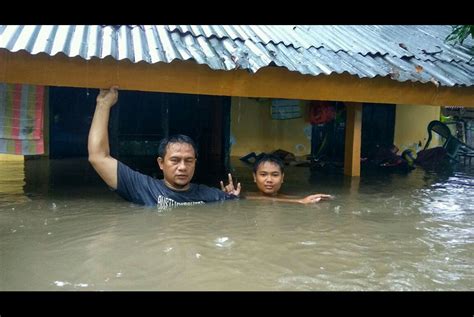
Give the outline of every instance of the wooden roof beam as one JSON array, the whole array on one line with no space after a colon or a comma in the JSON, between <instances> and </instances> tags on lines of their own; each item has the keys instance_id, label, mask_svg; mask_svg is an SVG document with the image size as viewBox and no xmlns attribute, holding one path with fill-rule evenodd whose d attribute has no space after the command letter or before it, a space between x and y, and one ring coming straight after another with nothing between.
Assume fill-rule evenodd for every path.
<instances>
[{"instance_id":1,"label":"wooden roof beam","mask_svg":"<svg viewBox=\"0 0 474 317\"><path fill-rule=\"evenodd\" d=\"M388 78L361 78L347 74L338 74L314 76L305 75L277 67L267 67L253 74L243 70L227 71L215 71L204 65L200 65L192 61L176 61L169 64L162 63L152 64L140 63L136 64L127 60L117 61L111 58L86 60L79 57L71 58L61 53L54 56L44 54L32 55L24 51L13 53L0 48L0 82L90 88L107 88L114 84L119 85L120 89L128 90L235 96L279 98L310 100L325 100L416 105L453 106L474 107L474 87L437 87L432 83L397 82Z\"/></svg>"}]
</instances>

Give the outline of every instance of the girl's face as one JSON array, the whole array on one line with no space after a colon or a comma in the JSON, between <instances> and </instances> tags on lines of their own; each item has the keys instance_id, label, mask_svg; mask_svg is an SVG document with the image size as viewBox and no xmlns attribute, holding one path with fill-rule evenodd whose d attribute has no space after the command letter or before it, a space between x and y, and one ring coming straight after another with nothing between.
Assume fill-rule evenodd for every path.
<instances>
[{"instance_id":1,"label":"girl's face","mask_svg":"<svg viewBox=\"0 0 474 317\"><path fill-rule=\"evenodd\" d=\"M282 185L284 179L284 175L278 165L272 162L264 162L258 166L256 173L253 173L254 181L257 185L259 191L266 195L272 196L276 196Z\"/></svg>"}]
</instances>

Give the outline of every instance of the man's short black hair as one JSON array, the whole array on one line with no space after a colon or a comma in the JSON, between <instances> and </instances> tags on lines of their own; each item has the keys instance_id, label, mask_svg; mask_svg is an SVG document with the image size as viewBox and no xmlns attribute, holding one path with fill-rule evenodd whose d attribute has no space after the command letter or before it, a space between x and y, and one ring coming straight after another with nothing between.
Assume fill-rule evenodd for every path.
<instances>
[{"instance_id":1,"label":"man's short black hair","mask_svg":"<svg viewBox=\"0 0 474 317\"><path fill-rule=\"evenodd\" d=\"M284 173L284 162L277 156L273 154L268 154L264 153L266 154L260 155L255 162L253 167L253 171L256 175L259 166L264 163L266 162L270 162L275 164L278 165L282 174Z\"/></svg>"},{"instance_id":2,"label":"man's short black hair","mask_svg":"<svg viewBox=\"0 0 474 317\"><path fill-rule=\"evenodd\" d=\"M166 154L167 146L172 143L185 143L190 145L194 148L195 158L199 157L198 156L198 152L197 147L194 141L188 136L180 134L176 134L162 139L159 144L158 149L158 156L164 159L164 158Z\"/></svg>"}]
</instances>

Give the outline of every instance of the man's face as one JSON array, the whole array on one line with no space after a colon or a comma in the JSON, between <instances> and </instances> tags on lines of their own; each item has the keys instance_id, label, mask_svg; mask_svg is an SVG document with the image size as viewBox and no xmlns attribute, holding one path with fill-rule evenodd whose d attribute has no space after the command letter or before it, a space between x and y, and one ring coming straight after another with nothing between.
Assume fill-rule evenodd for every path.
<instances>
[{"instance_id":1,"label":"man's face","mask_svg":"<svg viewBox=\"0 0 474 317\"><path fill-rule=\"evenodd\" d=\"M163 171L165 184L170 188L176 190L185 190L189 189L189 184L194 174L196 161L194 149L190 144L184 143L169 143L166 149L166 153L164 158L159 157L157 160L160 168Z\"/></svg>"},{"instance_id":2,"label":"man's face","mask_svg":"<svg viewBox=\"0 0 474 317\"><path fill-rule=\"evenodd\" d=\"M284 179L284 175L281 171L280 167L276 164L271 162L264 162L258 166L257 172L253 174L255 183L257 184L259 191L266 195L274 196L278 194L279 189L280 189Z\"/></svg>"}]
</instances>

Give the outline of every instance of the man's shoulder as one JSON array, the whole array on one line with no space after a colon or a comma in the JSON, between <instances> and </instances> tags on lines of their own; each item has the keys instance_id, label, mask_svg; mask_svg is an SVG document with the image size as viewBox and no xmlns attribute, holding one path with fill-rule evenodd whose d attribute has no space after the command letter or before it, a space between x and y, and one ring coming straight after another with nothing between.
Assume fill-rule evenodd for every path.
<instances>
[{"instance_id":1,"label":"man's shoulder","mask_svg":"<svg viewBox=\"0 0 474 317\"><path fill-rule=\"evenodd\" d=\"M201 197L206 197L206 199L212 199L210 200L218 199L218 200L223 198L224 194L225 193L216 188L203 184L192 184L191 191L194 195L198 195Z\"/></svg>"},{"instance_id":2,"label":"man's shoulder","mask_svg":"<svg viewBox=\"0 0 474 317\"><path fill-rule=\"evenodd\" d=\"M120 161L116 161L118 162L118 171L124 173L131 173L136 175L145 177L157 180L149 175L145 174L142 172L131 167L124 163Z\"/></svg>"},{"instance_id":3,"label":"man's shoulder","mask_svg":"<svg viewBox=\"0 0 474 317\"><path fill-rule=\"evenodd\" d=\"M219 189L215 188L214 188L204 184L200 184L192 183L190 185L193 190L201 192L201 191L205 191L206 192L211 191L213 192Z\"/></svg>"},{"instance_id":4,"label":"man's shoulder","mask_svg":"<svg viewBox=\"0 0 474 317\"><path fill-rule=\"evenodd\" d=\"M151 176L134 169L122 162L118 161L118 172L119 180L129 182L147 183L162 188L166 187L163 181L155 178Z\"/></svg>"},{"instance_id":5,"label":"man's shoulder","mask_svg":"<svg viewBox=\"0 0 474 317\"><path fill-rule=\"evenodd\" d=\"M207 185L201 184L192 184L194 188L193 192L201 196L202 196L206 197L209 201L216 200L222 200L235 199L239 197L237 196L226 193L223 191L215 187L211 187Z\"/></svg>"}]
</instances>

